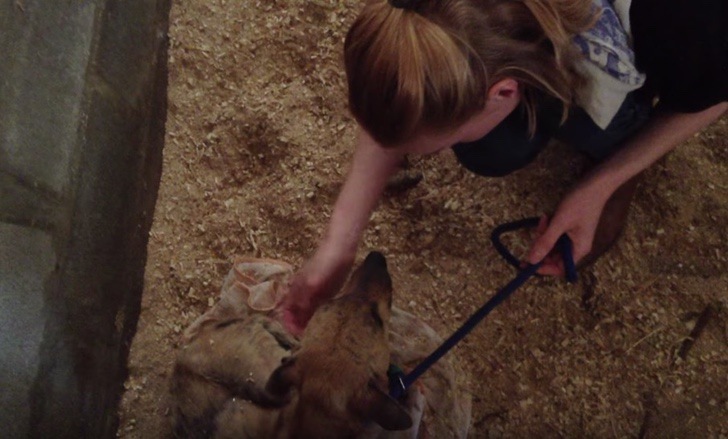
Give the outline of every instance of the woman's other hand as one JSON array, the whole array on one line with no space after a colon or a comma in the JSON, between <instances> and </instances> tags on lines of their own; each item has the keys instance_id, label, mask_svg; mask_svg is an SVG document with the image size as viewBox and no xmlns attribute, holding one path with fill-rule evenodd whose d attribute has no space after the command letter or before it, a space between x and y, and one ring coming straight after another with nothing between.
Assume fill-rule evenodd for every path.
<instances>
[{"instance_id":1,"label":"woman's other hand","mask_svg":"<svg viewBox=\"0 0 728 439\"><path fill-rule=\"evenodd\" d=\"M580 184L561 201L550 222L546 216L542 217L537 232L539 236L533 244L528 256L528 261L533 264L543 259L543 264L538 273L543 275L564 276L564 268L563 255L553 250L555 243L561 235L566 234L572 240L574 262L578 265L585 265L591 263L608 250L618 238L625 225L630 205L639 180L639 174L629 180L612 193L606 185L596 182Z\"/></svg>"}]
</instances>

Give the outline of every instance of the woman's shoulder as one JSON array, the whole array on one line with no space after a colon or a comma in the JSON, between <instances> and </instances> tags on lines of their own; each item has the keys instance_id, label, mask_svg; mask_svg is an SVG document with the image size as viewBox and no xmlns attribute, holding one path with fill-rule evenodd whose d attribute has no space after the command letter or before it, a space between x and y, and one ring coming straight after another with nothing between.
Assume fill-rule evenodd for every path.
<instances>
[{"instance_id":1,"label":"woman's shoulder","mask_svg":"<svg viewBox=\"0 0 728 439\"><path fill-rule=\"evenodd\" d=\"M656 42L657 37L666 38L669 42L681 40L696 43L696 38L710 35L715 37L728 35L728 3L724 0L631 0L629 14L632 32L635 39L646 39Z\"/></svg>"},{"instance_id":2,"label":"woman's shoulder","mask_svg":"<svg viewBox=\"0 0 728 439\"><path fill-rule=\"evenodd\" d=\"M634 47L638 68L647 73L648 80L660 96L661 102L678 111L698 111L718 102L728 99L728 48L728 2L724 0L631 0L630 17Z\"/></svg>"}]
</instances>

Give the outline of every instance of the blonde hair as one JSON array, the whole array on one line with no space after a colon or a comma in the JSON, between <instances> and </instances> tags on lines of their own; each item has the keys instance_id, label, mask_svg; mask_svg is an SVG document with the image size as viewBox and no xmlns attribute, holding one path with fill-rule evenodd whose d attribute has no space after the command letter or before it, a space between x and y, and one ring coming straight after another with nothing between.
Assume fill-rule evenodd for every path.
<instances>
[{"instance_id":1,"label":"blonde hair","mask_svg":"<svg viewBox=\"0 0 728 439\"><path fill-rule=\"evenodd\" d=\"M393 145L412 136L423 128L442 129L455 127L482 109L490 86L507 77L517 80L521 87L522 100L528 115L531 132L535 129L536 90L544 92L563 102L565 117L578 89L585 83L575 68L575 61L579 55L572 43L573 36L591 26L595 18L595 11L590 0L420 0L405 9L393 7L388 0L369 0L347 34L345 45L345 62L349 93L349 106L356 120L382 145Z\"/></svg>"}]
</instances>

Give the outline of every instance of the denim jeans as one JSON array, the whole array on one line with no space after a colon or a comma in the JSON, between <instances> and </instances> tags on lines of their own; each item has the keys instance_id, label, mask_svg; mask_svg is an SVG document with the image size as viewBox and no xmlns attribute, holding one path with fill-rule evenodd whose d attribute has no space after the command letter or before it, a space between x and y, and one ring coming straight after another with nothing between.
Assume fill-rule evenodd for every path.
<instances>
[{"instance_id":1,"label":"denim jeans","mask_svg":"<svg viewBox=\"0 0 728 439\"><path fill-rule=\"evenodd\" d=\"M460 163L472 172L485 176L501 176L506 175L527 165L544 149L551 139L557 139L564 142L598 162L603 160L617 150L625 140L647 122L652 110L651 104L631 93L626 98L610 124L604 130L597 126L585 111L573 106L566 121L561 125L562 104L554 99L541 99L537 112L537 123L535 133L531 138L528 128L528 120L525 110L519 108L515 110L500 124L484 137L476 141L456 144L453 149Z\"/></svg>"}]
</instances>

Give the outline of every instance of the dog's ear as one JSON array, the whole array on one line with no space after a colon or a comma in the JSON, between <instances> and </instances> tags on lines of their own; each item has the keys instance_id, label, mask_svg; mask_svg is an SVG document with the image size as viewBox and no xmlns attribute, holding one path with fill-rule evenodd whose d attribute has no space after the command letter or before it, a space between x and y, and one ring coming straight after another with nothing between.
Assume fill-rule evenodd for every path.
<instances>
[{"instance_id":1,"label":"dog's ear","mask_svg":"<svg viewBox=\"0 0 728 439\"><path fill-rule=\"evenodd\" d=\"M265 388L265 390L276 397L283 398L289 394L292 387L298 383L298 369L294 355L283 359L280 366L274 370L267 382Z\"/></svg>"},{"instance_id":2,"label":"dog's ear","mask_svg":"<svg viewBox=\"0 0 728 439\"><path fill-rule=\"evenodd\" d=\"M405 407L389 396L382 388L379 384L376 379L372 378L369 382L365 400L361 402L361 408L365 417L370 420L375 422L386 430L395 431L409 429L412 425L412 419Z\"/></svg>"}]
</instances>

